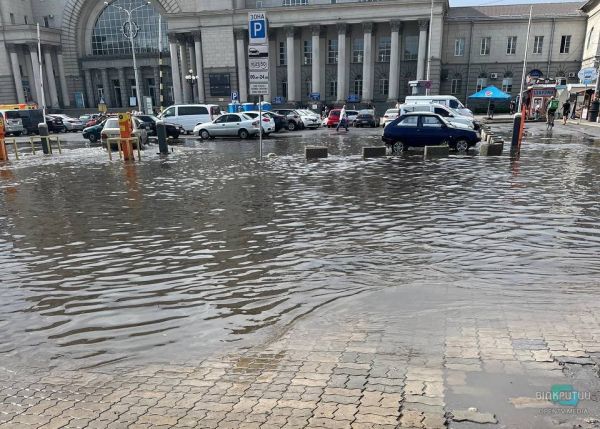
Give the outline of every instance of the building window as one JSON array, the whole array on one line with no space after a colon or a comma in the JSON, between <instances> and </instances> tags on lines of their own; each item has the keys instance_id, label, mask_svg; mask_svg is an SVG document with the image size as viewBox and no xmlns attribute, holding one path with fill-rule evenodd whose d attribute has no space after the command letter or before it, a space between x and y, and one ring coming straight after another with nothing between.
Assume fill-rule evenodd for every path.
<instances>
[{"instance_id":1,"label":"building window","mask_svg":"<svg viewBox=\"0 0 600 429\"><path fill-rule=\"evenodd\" d=\"M329 82L328 89L328 96L331 97L337 97L337 80L334 79Z\"/></svg>"},{"instance_id":2,"label":"building window","mask_svg":"<svg viewBox=\"0 0 600 429\"><path fill-rule=\"evenodd\" d=\"M455 95L460 93L462 89L462 79L460 78L453 78L451 82L451 94Z\"/></svg>"},{"instance_id":3,"label":"building window","mask_svg":"<svg viewBox=\"0 0 600 429\"><path fill-rule=\"evenodd\" d=\"M308 5L308 0L283 0L282 6L297 6Z\"/></svg>"},{"instance_id":4,"label":"building window","mask_svg":"<svg viewBox=\"0 0 600 429\"><path fill-rule=\"evenodd\" d=\"M230 96L231 92L230 79L230 75L227 73L209 73L209 82L210 92L211 96Z\"/></svg>"},{"instance_id":5,"label":"building window","mask_svg":"<svg viewBox=\"0 0 600 429\"><path fill-rule=\"evenodd\" d=\"M12 13L9 14L10 18L10 23L14 25L16 23L14 14Z\"/></svg>"},{"instance_id":6,"label":"building window","mask_svg":"<svg viewBox=\"0 0 600 429\"><path fill-rule=\"evenodd\" d=\"M544 36L535 36L534 40L533 53L536 54L542 54L543 48L543 46Z\"/></svg>"},{"instance_id":7,"label":"building window","mask_svg":"<svg viewBox=\"0 0 600 429\"><path fill-rule=\"evenodd\" d=\"M480 55L484 56L486 55L490 55L490 51L491 37L484 37L481 39L480 54Z\"/></svg>"},{"instance_id":8,"label":"building window","mask_svg":"<svg viewBox=\"0 0 600 429\"><path fill-rule=\"evenodd\" d=\"M507 55L514 55L516 54L517 36L509 36L507 39L507 49L506 51Z\"/></svg>"},{"instance_id":9,"label":"building window","mask_svg":"<svg viewBox=\"0 0 600 429\"><path fill-rule=\"evenodd\" d=\"M387 37L381 37L379 41L378 50L378 61L381 62L390 62L391 50L391 38L386 36Z\"/></svg>"},{"instance_id":10,"label":"building window","mask_svg":"<svg viewBox=\"0 0 600 429\"><path fill-rule=\"evenodd\" d=\"M282 93L283 97L288 98L288 86L287 79L283 79L281 83L282 87Z\"/></svg>"},{"instance_id":11,"label":"building window","mask_svg":"<svg viewBox=\"0 0 600 429\"><path fill-rule=\"evenodd\" d=\"M454 56L464 56L465 44L465 39L463 38L459 38L455 39L455 47Z\"/></svg>"},{"instance_id":12,"label":"building window","mask_svg":"<svg viewBox=\"0 0 600 429\"><path fill-rule=\"evenodd\" d=\"M328 63L331 64L337 64L338 60L338 43L337 39L329 39L328 42Z\"/></svg>"},{"instance_id":13,"label":"building window","mask_svg":"<svg viewBox=\"0 0 600 429\"><path fill-rule=\"evenodd\" d=\"M560 52L562 54L568 54L570 49L571 35L564 35L561 37Z\"/></svg>"},{"instance_id":14,"label":"building window","mask_svg":"<svg viewBox=\"0 0 600 429\"><path fill-rule=\"evenodd\" d=\"M309 97L312 92L312 83L311 78L307 78L304 83L304 88L306 96Z\"/></svg>"},{"instance_id":15,"label":"building window","mask_svg":"<svg viewBox=\"0 0 600 429\"><path fill-rule=\"evenodd\" d=\"M312 64L312 41L305 40L303 43L303 61L304 65L308 65Z\"/></svg>"},{"instance_id":16,"label":"building window","mask_svg":"<svg viewBox=\"0 0 600 429\"><path fill-rule=\"evenodd\" d=\"M49 26L49 18L48 16L44 16L43 18L44 22L44 25L47 29Z\"/></svg>"},{"instance_id":17,"label":"building window","mask_svg":"<svg viewBox=\"0 0 600 429\"><path fill-rule=\"evenodd\" d=\"M476 88L476 92L480 91L487 86L487 78L479 78L477 79Z\"/></svg>"},{"instance_id":18,"label":"building window","mask_svg":"<svg viewBox=\"0 0 600 429\"><path fill-rule=\"evenodd\" d=\"M389 80L386 78L381 78L379 81L379 93L383 95L387 95L389 92Z\"/></svg>"},{"instance_id":19,"label":"building window","mask_svg":"<svg viewBox=\"0 0 600 429\"><path fill-rule=\"evenodd\" d=\"M504 78L502 82L502 91L508 94L510 94L512 91L512 78Z\"/></svg>"},{"instance_id":20,"label":"building window","mask_svg":"<svg viewBox=\"0 0 600 429\"><path fill-rule=\"evenodd\" d=\"M158 37L157 24L160 14L145 0L116 0L109 5L105 7L95 23L92 33L92 55L131 55L131 43L124 35L124 25L127 21L127 14L121 11L117 6L125 8L139 8L132 15L132 19L135 23L134 29L136 53L158 53ZM168 52L167 27L167 19L162 18L162 45L164 50Z\"/></svg>"},{"instance_id":21,"label":"building window","mask_svg":"<svg viewBox=\"0 0 600 429\"><path fill-rule=\"evenodd\" d=\"M287 63L287 53L286 46L285 42L280 42L279 45L279 65L284 67Z\"/></svg>"},{"instance_id":22,"label":"building window","mask_svg":"<svg viewBox=\"0 0 600 429\"><path fill-rule=\"evenodd\" d=\"M352 63L361 63L363 62L364 52L364 39L355 39L353 40L352 51Z\"/></svg>"},{"instance_id":23,"label":"building window","mask_svg":"<svg viewBox=\"0 0 600 429\"><path fill-rule=\"evenodd\" d=\"M361 75L357 75L353 83L353 94L360 96L362 93L363 84L363 80Z\"/></svg>"},{"instance_id":24,"label":"building window","mask_svg":"<svg viewBox=\"0 0 600 429\"><path fill-rule=\"evenodd\" d=\"M403 54L404 60L416 60L418 57L418 42L419 36L405 36L404 56Z\"/></svg>"}]
</instances>

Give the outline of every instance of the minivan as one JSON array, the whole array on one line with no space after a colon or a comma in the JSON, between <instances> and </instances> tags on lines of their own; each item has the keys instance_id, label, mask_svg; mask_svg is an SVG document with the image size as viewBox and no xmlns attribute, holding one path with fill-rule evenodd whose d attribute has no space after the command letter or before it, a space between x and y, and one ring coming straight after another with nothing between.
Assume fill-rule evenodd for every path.
<instances>
[{"instance_id":1,"label":"minivan","mask_svg":"<svg viewBox=\"0 0 600 429\"><path fill-rule=\"evenodd\" d=\"M38 125L44 122L44 117L42 109L25 109L23 110L14 110L14 112L17 112L20 119L21 119L22 123L24 129L23 134L39 134Z\"/></svg>"},{"instance_id":2,"label":"minivan","mask_svg":"<svg viewBox=\"0 0 600 429\"><path fill-rule=\"evenodd\" d=\"M456 110L463 116L468 116L472 117L473 115L472 111L464 106L455 96L447 95L431 95L427 96L408 96L404 99L406 104L426 104L435 103L444 105Z\"/></svg>"},{"instance_id":3,"label":"minivan","mask_svg":"<svg viewBox=\"0 0 600 429\"><path fill-rule=\"evenodd\" d=\"M428 112L437 114L445 118L450 123L460 126L462 125L467 126L471 129L479 129L479 124L474 119L473 117L465 116L461 115L458 110L453 109L445 105L435 103L430 104L403 104L399 106L399 115L404 115L408 113L419 112Z\"/></svg>"},{"instance_id":4,"label":"minivan","mask_svg":"<svg viewBox=\"0 0 600 429\"><path fill-rule=\"evenodd\" d=\"M222 114L219 105L205 104L189 104L187 105L174 105L165 109L159 117L171 123L176 123L181 125L185 131L189 133L193 131L194 127L199 124L212 121Z\"/></svg>"},{"instance_id":5,"label":"minivan","mask_svg":"<svg viewBox=\"0 0 600 429\"><path fill-rule=\"evenodd\" d=\"M18 114L16 110L0 110L0 116L4 118L5 126L5 131L6 135L10 135L19 136L24 132L24 128L22 122L22 120Z\"/></svg>"}]
</instances>

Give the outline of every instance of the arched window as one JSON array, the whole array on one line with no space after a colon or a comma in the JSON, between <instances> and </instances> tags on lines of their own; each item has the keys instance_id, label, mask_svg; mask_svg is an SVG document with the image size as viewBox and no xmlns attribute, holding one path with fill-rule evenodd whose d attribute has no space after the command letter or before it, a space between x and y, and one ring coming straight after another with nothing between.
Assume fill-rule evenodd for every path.
<instances>
[{"instance_id":1,"label":"arched window","mask_svg":"<svg viewBox=\"0 0 600 429\"><path fill-rule=\"evenodd\" d=\"M128 38L129 30L127 14L116 6L131 10L140 7L132 13L132 24L136 53L158 53L158 33L159 13L144 0L115 0L110 5L106 6L96 21L92 34L92 55L131 55L131 45ZM163 18L161 23L162 31L162 51L168 51L167 30L167 21Z\"/></svg>"},{"instance_id":2,"label":"arched window","mask_svg":"<svg viewBox=\"0 0 600 429\"><path fill-rule=\"evenodd\" d=\"M593 35L594 31L594 27L592 27L588 36L587 47L589 50L591 40L592 40Z\"/></svg>"}]
</instances>

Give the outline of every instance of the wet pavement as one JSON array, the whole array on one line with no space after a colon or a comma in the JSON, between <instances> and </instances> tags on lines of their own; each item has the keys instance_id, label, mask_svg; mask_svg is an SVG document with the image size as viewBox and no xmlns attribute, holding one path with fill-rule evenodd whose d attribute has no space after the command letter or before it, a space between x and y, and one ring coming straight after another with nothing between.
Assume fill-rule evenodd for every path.
<instances>
[{"instance_id":1,"label":"wet pavement","mask_svg":"<svg viewBox=\"0 0 600 429\"><path fill-rule=\"evenodd\" d=\"M481 427L472 420L500 421L486 427L597 427L599 381L600 205L600 142L593 129L557 126L550 134L540 125L529 129L520 158L461 155L425 162L419 154L362 161L361 146L379 145L380 130L351 130L348 135L325 130L290 133L266 141L264 151L278 156L257 162L257 141L184 141L166 161L147 149L141 163L125 166L98 148L66 143L64 155L48 158L30 156L0 167L0 274L3 286L0 290L0 427L316 427ZM556 385L572 385L586 395L576 409L535 399ZM301 159L305 145L327 144L332 157L310 164ZM506 135L510 125L493 127Z\"/></svg>"}]
</instances>

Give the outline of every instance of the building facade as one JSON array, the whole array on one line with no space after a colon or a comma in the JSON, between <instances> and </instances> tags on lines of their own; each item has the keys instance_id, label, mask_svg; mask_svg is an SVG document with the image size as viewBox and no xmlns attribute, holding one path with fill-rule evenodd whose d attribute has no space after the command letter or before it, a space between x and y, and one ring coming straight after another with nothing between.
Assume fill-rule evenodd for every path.
<instances>
[{"instance_id":1,"label":"building facade","mask_svg":"<svg viewBox=\"0 0 600 429\"><path fill-rule=\"evenodd\" d=\"M454 94L460 99L491 83L516 96L520 84L529 10L527 5L449 8L447 0L425 0L151 0L111 0L108 5L98 0L0 0L0 56L7 60L0 63L0 103L41 101L39 81L43 80L46 105L51 108L94 108L102 100L111 108L129 108L137 94L128 34L134 34L141 96L151 97L154 105L159 105L161 93L165 104L197 102L227 103L233 91L239 92L241 102L249 101L247 60L248 38L248 11L265 10L269 19L270 87L266 99L306 105L311 103L310 94L318 92L323 103L330 104L344 103L349 97L360 101L356 104L383 106L403 100L410 92L408 81L427 78L433 82L432 93ZM527 72L550 77L564 77L574 82L583 60L589 13L596 9L588 4L583 10L578 2L534 5ZM42 52L38 53L35 23L40 23ZM131 29L127 22L127 14L119 8L133 8ZM593 44L598 49L600 23ZM196 75L200 78L192 83L188 77ZM40 76L40 61L44 67Z\"/></svg>"}]
</instances>

